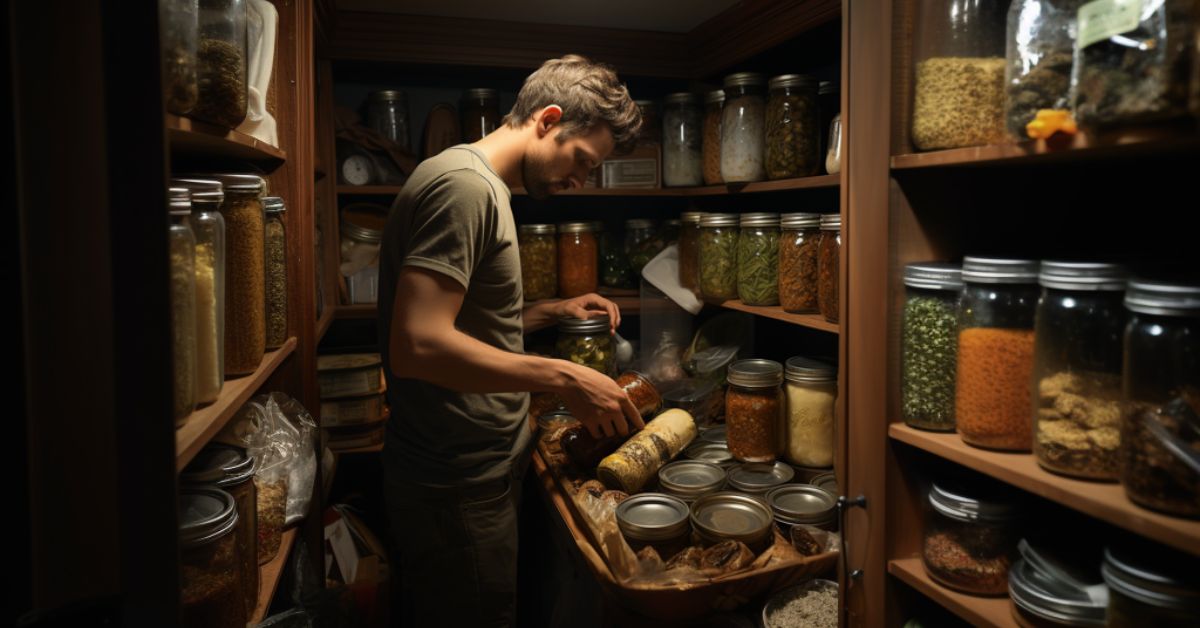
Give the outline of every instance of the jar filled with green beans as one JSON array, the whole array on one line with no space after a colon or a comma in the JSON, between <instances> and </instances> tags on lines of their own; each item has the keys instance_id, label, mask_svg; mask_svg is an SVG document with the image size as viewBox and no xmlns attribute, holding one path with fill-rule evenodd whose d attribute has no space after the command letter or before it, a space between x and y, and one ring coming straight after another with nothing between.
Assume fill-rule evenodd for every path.
<instances>
[{"instance_id":1,"label":"jar filled with green beans","mask_svg":"<svg viewBox=\"0 0 1200 628\"><path fill-rule=\"evenodd\" d=\"M737 266L738 214L729 214L712 213L703 215L700 224L701 230L699 242L699 273L701 294L705 299L726 300L737 298Z\"/></svg>"},{"instance_id":2,"label":"jar filled with green beans","mask_svg":"<svg viewBox=\"0 0 1200 628\"><path fill-rule=\"evenodd\" d=\"M615 377L616 371L615 345L610 329L610 318L605 314L586 319L567 317L560 319L557 326L558 332L556 351L558 357L593 369L611 377Z\"/></svg>"},{"instance_id":3,"label":"jar filled with green beans","mask_svg":"<svg viewBox=\"0 0 1200 628\"><path fill-rule=\"evenodd\" d=\"M957 315L959 296L962 288L961 269L959 264L928 262L906 265L904 273L906 296L902 317L901 342L901 395L902 417L909 426L936 431L955 431L955 398L957 339Z\"/></svg>"},{"instance_id":4,"label":"jar filled with green beans","mask_svg":"<svg viewBox=\"0 0 1200 628\"><path fill-rule=\"evenodd\" d=\"M779 255L780 219L778 214L770 213L749 213L741 215L737 252L738 295L744 304L759 306L777 305L779 301L778 268Z\"/></svg>"}]
</instances>

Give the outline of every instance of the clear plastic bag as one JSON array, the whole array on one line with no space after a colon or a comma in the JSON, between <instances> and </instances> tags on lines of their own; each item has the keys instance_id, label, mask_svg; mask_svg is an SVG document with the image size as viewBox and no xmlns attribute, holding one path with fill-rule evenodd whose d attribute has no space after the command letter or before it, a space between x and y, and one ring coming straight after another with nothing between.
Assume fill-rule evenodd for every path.
<instances>
[{"instance_id":1,"label":"clear plastic bag","mask_svg":"<svg viewBox=\"0 0 1200 628\"><path fill-rule=\"evenodd\" d=\"M288 493L286 511L286 525L290 526L302 520L307 514L312 497L317 465L316 451L314 439L317 432L317 427L311 416L300 402L282 393L274 392L269 395L264 404L267 412L271 414L279 432L288 432L288 438L284 439L293 449L288 457Z\"/></svg>"}]
</instances>

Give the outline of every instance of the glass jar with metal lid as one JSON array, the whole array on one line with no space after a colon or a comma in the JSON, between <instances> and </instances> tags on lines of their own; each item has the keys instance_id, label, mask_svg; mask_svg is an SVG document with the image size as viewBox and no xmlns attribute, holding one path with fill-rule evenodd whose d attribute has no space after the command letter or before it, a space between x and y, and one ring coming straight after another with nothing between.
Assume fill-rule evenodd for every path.
<instances>
[{"instance_id":1,"label":"glass jar with metal lid","mask_svg":"<svg viewBox=\"0 0 1200 628\"><path fill-rule=\"evenodd\" d=\"M341 208L339 222L341 271L346 281L350 303L376 303L378 298L378 258L388 209L384 206L368 203L355 203Z\"/></svg>"},{"instance_id":2,"label":"glass jar with metal lid","mask_svg":"<svg viewBox=\"0 0 1200 628\"><path fill-rule=\"evenodd\" d=\"M594 225L589 222L571 222L558 225L559 238L558 251L558 297L569 298L595 292L598 286L598 264L599 254Z\"/></svg>"},{"instance_id":3,"label":"glass jar with metal lid","mask_svg":"<svg viewBox=\"0 0 1200 628\"><path fill-rule=\"evenodd\" d=\"M196 401L198 405L210 404L217 399L223 384L224 371L225 257L225 224L219 210L224 198L221 182L215 180L195 179L171 179L171 186L187 188L191 193L192 213L188 220L195 239L196 329Z\"/></svg>"},{"instance_id":4,"label":"glass jar with metal lid","mask_svg":"<svg viewBox=\"0 0 1200 628\"><path fill-rule=\"evenodd\" d=\"M553 224L526 224L519 227L518 237L524 299L528 301L533 301L555 297L558 286L557 267L558 259L556 236L557 230Z\"/></svg>"},{"instance_id":5,"label":"glass jar with metal lid","mask_svg":"<svg viewBox=\"0 0 1200 628\"><path fill-rule=\"evenodd\" d=\"M702 496L722 490L726 480L726 470L717 464L698 460L680 460L663 466L658 473L658 483L661 490L686 502L690 503Z\"/></svg>"},{"instance_id":6,"label":"glass jar with metal lid","mask_svg":"<svg viewBox=\"0 0 1200 628\"><path fill-rule=\"evenodd\" d=\"M790 483L794 478L795 470L784 462L766 463L755 463L747 462L728 469L727 480L729 489L746 494L764 498L768 492L778 487Z\"/></svg>"},{"instance_id":7,"label":"glass jar with metal lid","mask_svg":"<svg viewBox=\"0 0 1200 628\"><path fill-rule=\"evenodd\" d=\"M185 188L169 188L169 210L170 218L168 235L169 247L170 291L173 368L173 417L177 428L182 426L196 406L196 331L195 238L187 220L191 212L190 192Z\"/></svg>"},{"instance_id":8,"label":"glass jar with metal lid","mask_svg":"<svg viewBox=\"0 0 1200 628\"><path fill-rule=\"evenodd\" d=\"M164 103L167 111L180 115L188 114L195 105L198 98L197 65L197 47L198 29L197 2L193 0L159 0L159 32L162 59Z\"/></svg>"},{"instance_id":9,"label":"glass jar with metal lid","mask_svg":"<svg viewBox=\"0 0 1200 628\"><path fill-rule=\"evenodd\" d=\"M1118 476L1118 449L1120 440L1122 343L1126 320L1123 298L1126 281L1126 272L1116 264L1043 261L1038 279L1042 289L1035 320L1034 398L1032 404L1034 423L1033 449L1040 465L1049 470L1086 479L1116 480Z\"/></svg>"},{"instance_id":10,"label":"glass jar with metal lid","mask_svg":"<svg viewBox=\"0 0 1200 628\"><path fill-rule=\"evenodd\" d=\"M678 266L680 285L694 292L699 292L699 278L698 274L700 226L702 213L693 211L681 213L681 229L678 244Z\"/></svg>"},{"instance_id":11,"label":"glass jar with metal lid","mask_svg":"<svg viewBox=\"0 0 1200 628\"><path fill-rule=\"evenodd\" d=\"M766 106L764 166L768 179L780 179L816 175L820 168L820 134L817 82L812 76L790 74L773 77L768 83L769 95Z\"/></svg>"},{"instance_id":12,"label":"glass jar with metal lid","mask_svg":"<svg viewBox=\"0 0 1200 628\"><path fill-rule=\"evenodd\" d=\"M616 380L617 385L622 388L641 416L649 418L658 412L663 407L663 399L656 386L647 375L637 371L625 371Z\"/></svg>"},{"instance_id":13,"label":"glass jar with metal lid","mask_svg":"<svg viewBox=\"0 0 1200 628\"><path fill-rule=\"evenodd\" d=\"M1003 450L1030 451L1032 444L1032 422L1030 416L1030 401L1034 354L1034 322L1037 299L1040 293L1037 283L1039 264L1036 260L1021 260L969 257L963 261L962 276L964 286L959 307L955 407L957 429L964 441L973 445Z\"/></svg>"},{"instance_id":14,"label":"glass jar with metal lid","mask_svg":"<svg viewBox=\"0 0 1200 628\"><path fill-rule=\"evenodd\" d=\"M842 246L841 225L841 214L826 214L821 217L820 229L821 233L818 254L818 309L827 321L835 323L839 320L840 262L840 251Z\"/></svg>"},{"instance_id":15,"label":"glass jar with metal lid","mask_svg":"<svg viewBox=\"0 0 1200 628\"><path fill-rule=\"evenodd\" d=\"M594 369L609 376L615 376L615 353L614 344L610 329L610 318L605 314L586 319L570 317L561 318L558 323L558 338L556 349L559 358L571 361Z\"/></svg>"},{"instance_id":16,"label":"glass jar with metal lid","mask_svg":"<svg viewBox=\"0 0 1200 628\"><path fill-rule=\"evenodd\" d=\"M1200 285L1142 280L1129 282L1124 303L1131 314L1124 335L1123 394L1125 413L1122 421L1121 444L1121 481L1130 500L1141 506L1179 516L1200 518L1200 403L1196 395L1200 387Z\"/></svg>"},{"instance_id":17,"label":"glass jar with metal lid","mask_svg":"<svg viewBox=\"0 0 1200 628\"><path fill-rule=\"evenodd\" d=\"M715 464L724 468L734 467L740 463L733 458L724 440L716 442L699 439L684 450L683 456L688 459Z\"/></svg>"},{"instance_id":18,"label":"glass jar with metal lid","mask_svg":"<svg viewBox=\"0 0 1200 628\"><path fill-rule=\"evenodd\" d=\"M224 196L221 212L226 228L226 245L225 346L224 350L226 375L244 375L254 372L260 365L265 348L265 212L261 201L266 181L255 175L232 174L210 175L223 184Z\"/></svg>"},{"instance_id":19,"label":"glass jar with metal lid","mask_svg":"<svg viewBox=\"0 0 1200 628\"><path fill-rule=\"evenodd\" d=\"M472 143L481 139L497 128L500 120L498 90L489 88L472 88L464 91L460 102L463 142Z\"/></svg>"},{"instance_id":20,"label":"glass jar with metal lid","mask_svg":"<svg viewBox=\"0 0 1200 628\"><path fill-rule=\"evenodd\" d=\"M818 311L818 268L821 215L813 213L790 213L781 215L780 222L781 235L779 242L779 301L784 311L791 313L805 313Z\"/></svg>"},{"instance_id":21,"label":"glass jar with metal lid","mask_svg":"<svg viewBox=\"0 0 1200 628\"><path fill-rule=\"evenodd\" d=\"M1113 628L1139 628L1143 626L1158 628L1182 628L1194 626L1200 613L1200 563L1192 556L1187 556L1178 551L1169 551L1145 541L1129 540L1121 544L1105 548L1101 572L1109 591L1107 614L1107 625Z\"/></svg>"},{"instance_id":22,"label":"glass jar with metal lid","mask_svg":"<svg viewBox=\"0 0 1200 628\"><path fill-rule=\"evenodd\" d=\"M1010 566L1008 592L1012 602L1012 616L1022 628L1053 628L1075 626L1105 626L1108 590L1101 577L1098 563L1091 563L1092 553L1070 562L1061 562L1053 555L1045 555L1033 549L1025 538L1017 544L1022 557ZM1084 558L1088 559L1088 564L1083 563Z\"/></svg>"},{"instance_id":23,"label":"glass jar with metal lid","mask_svg":"<svg viewBox=\"0 0 1200 628\"><path fill-rule=\"evenodd\" d=\"M719 424L705 429L700 433L699 438L701 441L725 444L727 444L727 425Z\"/></svg>"},{"instance_id":24,"label":"glass jar with metal lid","mask_svg":"<svg viewBox=\"0 0 1200 628\"><path fill-rule=\"evenodd\" d=\"M264 197L262 200L266 217L265 226L265 250L266 266L265 285L266 307L266 349L275 349L283 345L287 339L288 296L287 291L287 243L284 216L286 209L283 199L279 197Z\"/></svg>"},{"instance_id":25,"label":"glass jar with metal lid","mask_svg":"<svg viewBox=\"0 0 1200 628\"><path fill-rule=\"evenodd\" d=\"M765 306L777 305L779 301L779 241L780 237L779 214L769 213L747 213L741 215L737 251L737 284L739 297L745 305Z\"/></svg>"},{"instance_id":26,"label":"glass jar with metal lid","mask_svg":"<svg viewBox=\"0 0 1200 628\"><path fill-rule=\"evenodd\" d=\"M917 428L939 431L955 431L955 385L958 329L958 303L962 289L961 266L953 263L923 262L906 265L904 272L905 296L901 326L901 415L906 424Z\"/></svg>"},{"instance_id":27,"label":"glass jar with metal lid","mask_svg":"<svg viewBox=\"0 0 1200 628\"><path fill-rule=\"evenodd\" d=\"M405 149L409 148L410 131L409 127L410 123L408 100L405 92L398 90L379 90L371 93L368 97L368 105L367 124L381 136L397 144Z\"/></svg>"},{"instance_id":28,"label":"glass jar with metal lid","mask_svg":"<svg viewBox=\"0 0 1200 628\"><path fill-rule=\"evenodd\" d=\"M802 524L814 526L829 531L836 530L836 499L826 491L815 486L799 484L786 484L769 490L765 496L767 503L772 510L776 524L785 538L790 538L791 526Z\"/></svg>"},{"instance_id":29,"label":"glass jar with metal lid","mask_svg":"<svg viewBox=\"0 0 1200 628\"><path fill-rule=\"evenodd\" d=\"M197 24L199 37L197 47L197 75L198 99L189 116L229 128L236 128L246 118L248 93L247 70L248 62L247 5L245 0L200 0L198 4Z\"/></svg>"},{"instance_id":30,"label":"glass jar with metal lid","mask_svg":"<svg viewBox=\"0 0 1200 628\"><path fill-rule=\"evenodd\" d=\"M699 255L699 281L701 294L705 299L722 300L737 298L737 268L738 214L704 214L700 220Z\"/></svg>"},{"instance_id":31,"label":"glass jar with metal lid","mask_svg":"<svg viewBox=\"0 0 1200 628\"><path fill-rule=\"evenodd\" d=\"M1017 543L1021 536L1019 526L1020 508L1007 492L986 482L962 487L938 481L932 484L928 496L929 513L926 520L922 551L923 563L930 577L947 587L976 595L1004 595L1008 589L1008 569L1016 554Z\"/></svg>"},{"instance_id":32,"label":"glass jar with metal lid","mask_svg":"<svg viewBox=\"0 0 1200 628\"><path fill-rule=\"evenodd\" d=\"M830 467L834 460L834 442L835 404L838 392L836 367L817 360L797 356L787 359L785 371L787 406L785 458L793 464L808 467Z\"/></svg>"},{"instance_id":33,"label":"glass jar with metal lid","mask_svg":"<svg viewBox=\"0 0 1200 628\"><path fill-rule=\"evenodd\" d=\"M688 546L690 527L690 510L687 503L677 497L659 493L644 493L626 499L617 505L615 512L618 527L631 549L636 552L647 546L653 547L665 562Z\"/></svg>"},{"instance_id":34,"label":"glass jar with metal lid","mask_svg":"<svg viewBox=\"0 0 1200 628\"><path fill-rule=\"evenodd\" d=\"M724 183L750 182L763 180L766 175L764 167L765 135L765 105L763 96L765 77L760 73L747 72L730 75L724 78L725 98L722 114L721 133L721 175Z\"/></svg>"},{"instance_id":35,"label":"glass jar with metal lid","mask_svg":"<svg viewBox=\"0 0 1200 628\"><path fill-rule=\"evenodd\" d=\"M625 250L624 241L616 231L606 229L603 223L595 222L594 226L598 245L599 265L599 286L613 288L630 289L634 287L633 275Z\"/></svg>"},{"instance_id":36,"label":"glass jar with metal lid","mask_svg":"<svg viewBox=\"0 0 1200 628\"><path fill-rule=\"evenodd\" d=\"M705 95L702 148L703 174L703 180L705 185L717 185L723 182L721 175L721 133L722 113L725 96L724 90L714 90Z\"/></svg>"},{"instance_id":37,"label":"glass jar with metal lid","mask_svg":"<svg viewBox=\"0 0 1200 628\"><path fill-rule=\"evenodd\" d=\"M569 410L561 409L546 411L537 417L537 424L539 432L543 437L548 436L556 432L559 428L570 427L575 425L579 425L579 421L571 414Z\"/></svg>"},{"instance_id":38,"label":"glass jar with metal lid","mask_svg":"<svg viewBox=\"0 0 1200 628\"><path fill-rule=\"evenodd\" d=\"M784 405L780 386L783 380L783 366L777 362L760 359L749 359L735 362L729 366L727 377L729 388L726 395L726 418L728 447L735 458L744 462L773 462L780 451L781 425Z\"/></svg>"},{"instance_id":39,"label":"glass jar with metal lid","mask_svg":"<svg viewBox=\"0 0 1200 628\"><path fill-rule=\"evenodd\" d=\"M624 242L625 252L635 283L640 281L642 268L662 249L656 250L655 239L655 221L644 219L631 219L625 221L625 237Z\"/></svg>"},{"instance_id":40,"label":"glass jar with metal lid","mask_svg":"<svg viewBox=\"0 0 1200 628\"><path fill-rule=\"evenodd\" d=\"M180 489L178 505L179 526L181 591L180 595L182 626L200 628L215 626L244 626L249 618L244 599L236 531L239 515L234 498L229 493L217 488Z\"/></svg>"},{"instance_id":41,"label":"glass jar with metal lid","mask_svg":"<svg viewBox=\"0 0 1200 628\"><path fill-rule=\"evenodd\" d=\"M666 97L663 118L663 182L666 187L687 186L697 186L703 184L702 151L702 112L698 97L690 92L672 93Z\"/></svg>"},{"instance_id":42,"label":"glass jar with metal lid","mask_svg":"<svg viewBox=\"0 0 1200 628\"><path fill-rule=\"evenodd\" d=\"M733 492L723 491L703 496L691 504L690 520L696 535L705 546L730 540L743 542L756 555L770 546L773 540L774 517L772 511L761 498Z\"/></svg>"},{"instance_id":43,"label":"glass jar with metal lid","mask_svg":"<svg viewBox=\"0 0 1200 628\"><path fill-rule=\"evenodd\" d=\"M247 454L246 449L220 444L210 444L200 451L179 475L180 486L201 488L207 486L215 486L229 493L234 499L239 516L235 531L247 616L252 615L258 601L259 568L257 558L256 502L257 496L253 479L256 468L254 457Z\"/></svg>"}]
</instances>

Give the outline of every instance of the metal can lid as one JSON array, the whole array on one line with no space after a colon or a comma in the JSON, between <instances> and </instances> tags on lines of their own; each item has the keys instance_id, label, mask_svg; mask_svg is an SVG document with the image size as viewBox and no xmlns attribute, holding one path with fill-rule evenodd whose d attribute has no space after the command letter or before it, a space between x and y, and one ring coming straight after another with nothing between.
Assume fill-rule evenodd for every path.
<instances>
[{"instance_id":1,"label":"metal can lid","mask_svg":"<svg viewBox=\"0 0 1200 628\"><path fill-rule=\"evenodd\" d=\"M724 90L714 90L707 93L704 98L706 104L720 103L724 101L725 97L725 93Z\"/></svg>"},{"instance_id":2,"label":"metal can lid","mask_svg":"<svg viewBox=\"0 0 1200 628\"><path fill-rule=\"evenodd\" d=\"M785 377L788 381L797 382L821 382L836 381L837 373L836 367L821 361L799 356L789 358L786 362Z\"/></svg>"},{"instance_id":3,"label":"metal can lid","mask_svg":"<svg viewBox=\"0 0 1200 628\"><path fill-rule=\"evenodd\" d=\"M591 233L598 230L595 226L595 222L569 222L565 223L560 223L557 228L560 233Z\"/></svg>"},{"instance_id":4,"label":"metal can lid","mask_svg":"<svg viewBox=\"0 0 1200 628\"><path fill-rule=\"evenodd\" d=\"M224 200L224 196L223 187L220 181L213 179L172 178L169 183L173 187L182 187L189 190L193 202L204 202L219 203Z\"/></svg>"},{"instance_id":5,"label":"metal can lid","mask_svg":"<svg viewBox=\"0 0 1200 628\"><path fill-rule=\"evenodd\" d=\"M683 223L699 225L704 212L692 211L681 213L680 219Z\"/></svg>"},{"instance_id":6,"label":"metal can lid","mask_svg":"<svg viewBox=\"0 0 1200 628\"><path fill-rule=\"evenodd\" d=\"M1040 571L1035 564L1022 558L1014 562L1009 570L1009 593L1014 605L1031 614L1057 624L1072 626L1104 626L1106 617L1107 592L1102 583L1095 598L1072 585L1061 582L1054 573Z\"/></svg>"},{"instance_id":7,"label":"metal can lid","mask_svg":"<svg viewBox=\"0 0 1200 628\"><path fill-rule=\"evenodd\" d=\"M962 268L960 264L943 262L921 262L906 265L904 271L904 282L906 286L924 289L956 291L961 290L963 285L962 278Z\"/></svg>"},{"instance_id":8,"label":"metal can lid","mask_svg":"<svg viewBox=\"0 0 1200 628\"><path fill-rule=\"evenodd\" d=\"M524 224L519 227L519 232L521 233L537 235L552 235L556 233L557 230L554 224Z\"/></svg>"},{"instance_id":9,"label":"metal can lid","mask_svg":"<svg viewBox=\"0 0 1200 628\"><path fill-rule=\"evenodd\" d=\"M281 213L287 211L282 197L270 196L268 197L263 197L262 201L265 213Z\"/></svg>"},{"instance_id":10,"label":"metal can lid","mask_svg":"<svg viewBox=\"0 0 1200 628\"><path fill-rule=\"evenodd\" d=\"M1101 571L1105 583L1113 590L1148 605L1200 613L1200 580L1195 573L1195 560L1182 560L1173 552L1166 552L1161 548L1143 541L1130 539L1118 545L1112 545L1105 548Z\"/></svg>"},{"instance_id":11,"label":"metal can lid","mask_svg":"<svg viewBox=\"0 0 1200 628\"><path fill-rule=\"evenodd\" d=\"M743 492L760 495L777 486L788 483L793 479L795 471L788 465L782 462L774 463L744 463L729 470L727 477L729 486Z\"/></svg>"},{"instance_id":12,"label":"metal can lid","mask_svg":"<svg viewBox=\"0 0 1200 628\"><path fill-rule=\"evenodd\" d=\"M173 215L186 215L191 213L191 198L190 191L184 187L170 187L168 190L168 205L169 213Z\"/></svg>"},{"instance_id":13,"label":"metal can lid","mask_svg":"<svg viewBox=\"0 0 1200 628\"><path fill-rule=\"evenodd\" d=\"M839 492L836 476L833 472L817 475L811 479L810 484L826 491L836 499Z\"/></svg>"},{"instance_id":14,"label":"metal can lid","mask_svg":"<svg viewBox=\"0 0 1200 628\"><path fill-rule=\"evenodd\" d=\"M742 72L728 75L723 79L723 84L725 88L743 86L760 86L766 83L766 78L764 74L755 72Z\"/></svg>"},{"instance_id":15,"label":"metal can lid","mask_svg":"<svg viewBox=\"0 0 1200 628\"><path fill-rule=\"evenodd\" d=\"M745 227L757 226L758 227L779 227L780 223L780 216L776 213L745 213L740 215L740 226Z\"/></svg>"},{"instance_id":16,"label":"metal can lid","mask_svg":"<svg viewBox=\"0 0 1200 628\"><path fill-rule=\"evenodd\" d=\"M964 282L973 283L1012 284L1032 284L1037 282L1040 263L1036 260L965 257L962 266L962 278Z\"/></svg>"},{"instance_id":17,"label":"metal can lid","mask_svg":"<svg viewBox=\"0 0 1200 628\"><path fill-rule=\"evenodd\" d=\"M708 494L692 503L690 519L696 529L711 536L744 541L757 541L770 532L770 528L774 523L773 513L766 504L753 496L727 491Z\"/></svg>"},{"instance_id":18,"label":"metal can lid","mask_svg":"<svg viewBox=\"0 0 1200 628\"><path fill-rule=\"evenodd\" d=\"M658 472L658 479L661 487L674 491L689 492L707 491L717 489L725 482L726 474L725 470L716 464L697 460L681 460L664 465Z\"/></svg>"},{"instance_id":19,"label":"metal can lid","mask_svg":"<svg viewBox=\"0 0 1200 628\"><path fill-rule=\"evenodd\" d=\"M227 492L218 488L185 488L180 490L178 503L179 535L181 546L186 549L205 545L231 532L237 524L238 515L234 498Z\"/></svg>"},{"instance_id":20,"label":"metal can lid","mask_svg":"<svg viewBox=\"0 0 1200 628\"><path fill-rule=\"evenodd\" d=\"M629 230L633 230L652 229L654 226L654 221L647 219L629 219L625 221L625 228Z\"/></svg>"},{"instance_id":21,"label":"metal can lid","mask_svg":"<svg viewBox=\"0 0 1200 628\"><path fill-rule=\"evenodd\" d=\"M1020 516L1021 510L1004 491L993 489L983 486L973 487L971 496L961 488L948 484L944 486L935 481L929 492L928 500L935 511L950 518L961 521L1008 522Z\"/></svg>"},{"instance_id":22,"label":"metal can lid","mask_svg":"<svg viewBox=\"0 0 1200 628\"><path fill-rule=\"evenodd\" d=\"M783 366L775 361L763 359L743 359L730 364L727 371L727 381L733 385L751 388L764 388L781 385L783 378Z\"/></svg>"},{"instance_id":23,"label":"metal can lid","mask_svg":"<svg viewBox=\"0 0 1200 628\"><path fill-rule=\"evenodd\" d=\"M701 440L691 444L685 449L683 453L686 458L697 461L714 464L721 466L734 462L732 454L728 449L724 441L718 442L706 442Z\"/></svg>"},{"instance_id":24,"label":"metal can lid","mask_svg":"<svg viewBox=\"0 0 1200 628\"><path fill-rule=\"evenodd\" d=\"M786 520L792 523L806 523L827 520L832 516L836 507L836 500L824 490L814 486L798 484L786 484L770 490L765 496L777 519Z\"/></svg>"},{"instance_id":25,"label":"metal can lid","mask_svg":"<svg viewBox=\"0 0 1200 628\"><path fill-rule=\"evenodd\" d=\"M1133 312L1148 314L1171 316L1196 316L1200 311L1200 284L1177 283L1146 280L1131 280L1128 285L1124 301L1126 307Z\"/></svg>"},{"instance_id":26,"label":"metal can lid","mask_svg":"<svg viewBox=\"0 0 1200 628\"><path fill-rule=\"evenodd\" d=\"M373 102L380 102L403 101L407 101L407 96L405 92L400 90L380 90L369 93L369 100Z\"/></svg>"},{"instance_id":27,"label":"metal can lid","mask_svg":"<svg viewBox=\"0 0 1200 628\"><path fill-rule=\"evenodd\" d=\"M219 486L235 486L253 477L255 466L254 459L243 448L221 444L210 444L200 451L180 474L180 484L200 485L211 484Z\"/></svg>"},{"instance_id":28,"label":"metal can lid","mask_svg":"<svg viewBox=\"0 0 1200 628\"><path fill-rule=\"evenodd\" d=\"M723 424L704 429L699 436L700 441L723 444L727 444L727 426Z\"/></svg>"},{"instance_id":29,"label":"metal can lid","mask_svg":"<svg viewBox=\"0 0 1200 628\"><path fill-rule=\"evenodd\" d=\"M737 226L740 217L736 214L720 213L705 213L700 220L700 227L716 227Z\"/></svg>"},{"instance_id":30,"label":"metal can lid","mask_svg":"<svg viewBox=\"0 0 1200 628\"><path fill-rule=\"evenodd\" d=\"M786 74L773 77L768 81L768 88L772 90L782 88L800 87L807 88L813 88L817 87L817 82L815 78L809 75L795 74Z\"/></svg>"},{"instance_id":31,"label":"metal can lid","mask_svg":"<svg viewBox=\"0 0 1200 628\"><path fill-rule=\"evenodd\" d=\"M823 214L821 217L820 230L836 231L840 231L842 222L841 214Z\"/></svg>"},{"instance_id":32,"label":"metal can lid","mask_svg":"<svg viewBox=\"0 0 1200 628\"><path fill-rule=\"evenodd\" d=\"M799 229L818 228L821 223L821 214L813 213L787 213L780 216L780 227L783 229Z\"/></svg>"},{"instance_id":33,"label":"metal can lid","mask_svg":"<svg viewBox=\"0 0 1200 628\"><path fill-rule=\"evenodd\" d=\"M649 541L675 538L687 533L689 526L690 509L686 503L677 497L660 493L644 493L624 499L616 508L617 525L625 536L636 539Z\"/></svg>"},{"instance_id":34,"label":"metal can lid","mask_svg":"<svg viewBox=\"0 0 1200 628\"><path fill-rule=\"evenodd\" d=\"M559 331L575 333L593 333L608 332L610 328L610 317L606 314L600 314L587 319L582 319L574 317L564 317L559 319L557 324Z\"/></svg>"},{"instance_id":35,"label":"metal can lid","mask_svg":"<svg viewBox=\"0 0 1200 628\"><path fill-rule=\"evenodd\" d=\"M208 178L215 179L221 182L225 191L254 192L261 192L265 187L266 182L263 178L256 175L248 174L207 174L202 178Z\"/></svg>"},{"instance_id":36,"label":"metal can lid","mask_svg":"<svg viewBox=\"0 0 1200 628\"><path fill-rule=\"evenodd\" d=\"M1124 291L1128 279L1126 270L1122 265L1111 263L1044 261L1040 265L1039 280L1040 285L1054 289L1088 291Z\"/></svg>"},{"instance_id":37,"label":"metal can lid","mask_svg":"<svg viewBox=\"0 0 1200 628\"><path fill-rule=\"evenodd\" d=\"M693 104L698 103L699 98L696 94L689 92L678 92L670 94L665 97L664 102L668 104Z\"/></svg>"},{"instance_id":38,"label":"metal can lid","mask_svg":"<svg viewBox=\"0 0 1200 628\"><path fill-rule=\"evenodd\" d=\"M470 100L493 100L498 99L498 90L491 88L470 88L463 91L463 99Z\"/></svg>"}]
</instances>

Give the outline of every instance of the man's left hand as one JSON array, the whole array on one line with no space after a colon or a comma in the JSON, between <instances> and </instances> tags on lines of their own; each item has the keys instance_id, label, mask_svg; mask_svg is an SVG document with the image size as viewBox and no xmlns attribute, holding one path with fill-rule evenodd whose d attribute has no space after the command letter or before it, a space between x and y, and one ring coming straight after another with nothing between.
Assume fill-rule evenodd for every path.
<instances>
[{"instance_id":1,"label":"man's left hand","mask_svg":"<svg viewBox=\"0 0 1200 628\"><path fill-rule=\"evenodd\" d=\"M611 301L595 293L585 295L560 301L554 304L554 316L559 317L569 316L581 319L587 319L606 313L610 319L610 332L614 334L620 324L620 312L618 306Z\"/></svg>"}]
</instances>

